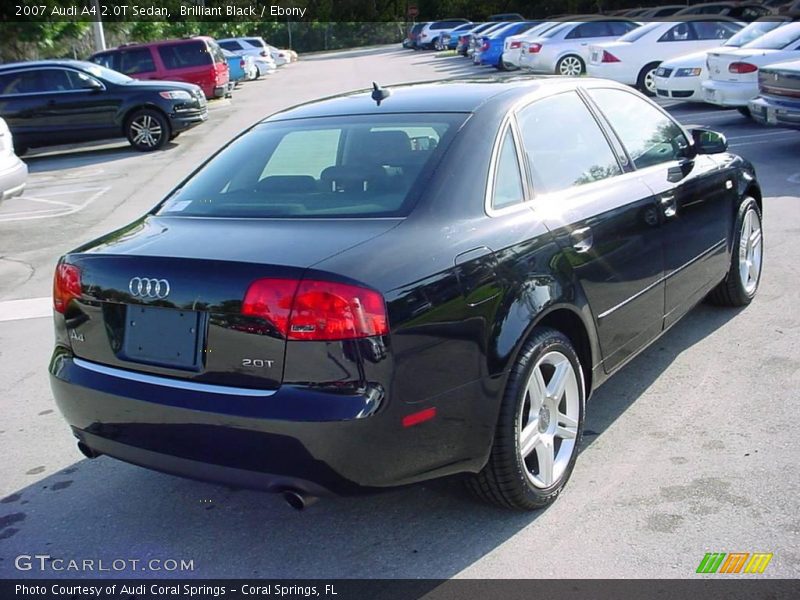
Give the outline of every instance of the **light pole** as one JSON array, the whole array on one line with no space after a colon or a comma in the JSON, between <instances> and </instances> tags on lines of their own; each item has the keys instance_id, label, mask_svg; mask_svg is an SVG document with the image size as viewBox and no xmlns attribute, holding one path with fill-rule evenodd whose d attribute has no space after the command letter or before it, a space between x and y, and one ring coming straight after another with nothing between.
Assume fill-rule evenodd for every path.
<instances>
[{"instance_id":1,"label":"light pole","mask_svg":"<svg viewBox=\"0 0 800 600\"><path fill-rule=\"evenodd\" d=\"M92 26L94 38L95 53L106 49L103 25L101 18L101 11L99 3L99 0L90 0L95 18L92 22Z\"/></svg>"}]
</instances>

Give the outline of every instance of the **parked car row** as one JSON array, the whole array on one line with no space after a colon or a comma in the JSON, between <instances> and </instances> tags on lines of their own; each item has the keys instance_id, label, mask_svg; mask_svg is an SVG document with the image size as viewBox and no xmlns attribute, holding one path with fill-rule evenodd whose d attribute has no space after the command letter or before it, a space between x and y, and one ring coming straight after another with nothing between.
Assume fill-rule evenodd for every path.
<instances>
[{"instance_id":1,"label":"parked car row","mask_svg":"<svg viewBox=\"0 0 800 600\"><path fill-rule=\"evenodd\" d=\"M205 36L125 45L93 54L86 60L41 60L0 65L0 114L9 129L8 137L0 128L0 154L13 136L13 147L19 156L30 148L125 137L134 148L141 151L157 150L183 132L208 120L207 99L230 97L237 82L256 79L298 58L295 52L272 47L259 37L235 38L218 40ZM0 178L4 172L0 165Z\"/></svg>"},{"instance_id":2,"label":"parked car row","mask_svg":"<svg viewBox=\"0 0 800 600\"><path fill-rule=\"evenodd\" d=\"M800 13L793 12L794 4L775 1L767 3L741 2L715 2L691 6L679 5L624 11L606 15L570 15L536 21L521 19L469 23L458 19L414 24L403 46L418 49L454 50L477 64L491 66L501 70L522 70L537 74L580 75L609 79L635 87L647 95L685 101L702 102L734 108L762 123L796 128L800 119L800 83L797 77L797 62L800 58Z\"/></svg>"}]
</instances>

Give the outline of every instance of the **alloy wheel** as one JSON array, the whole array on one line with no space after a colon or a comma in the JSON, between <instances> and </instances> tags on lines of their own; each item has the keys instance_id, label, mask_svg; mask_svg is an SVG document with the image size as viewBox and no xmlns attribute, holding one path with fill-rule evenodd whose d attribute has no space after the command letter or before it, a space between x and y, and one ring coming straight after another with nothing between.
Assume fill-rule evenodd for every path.
<instances>
[{"instance_id":1,"label":"alloy wheel","mask_svg":"<svg viewBox=\"0 0 800 600\"><path fill-rule=\"evenodd\" d=\"M652 69L645 74L644 81L644 85L647 91L654 95L656 94L656 88L655 73L656 69Z\"/></svg>"},{"instance_id":2,"label":"alloy wheel","mask_svg":"<svg viewBox=\"0 0 800 600\"><path fill-rule=\"evenodd\" d=\"M130 127L133 133L132 138L134 143L143 145L152 148L158 147L164 132L159 122L150 115L145 114L136 118L131 122Z\"/></svg>"},{"instance_id":3,"label":"alloy wheel","mask_svg":"<svg viewBox=\"0 0 800 600\"><path fill-rule=\"evenodd\" d=\"M758 284L762 265L762 234L760 220L755 210L751 208L746 212L742 221L739 249L739 273L742 285L748 295L753 294Z\"/></svg>"},{"instance_id":4,"label":"alloy wheel","mask_svg":"<svg viewBox=\"0 0 800 600\"><path fill-rule=\"evenodd\" d=\"M572 56L567 56L560 61L559 68L559 72L561 75L572 76L578 76L582 74L583 70L582 64L579 58Z\"/></svg>"},{"instance_id":5,"label":"alloy wheel","mask_svg":"<svg viewBox=\"0 0 800 600\"><path fill-rule=\"evenodd\" d=\"M580 390L576 372L567 356L557 351L551 351L542 356L532 369L526 388L524 402L518 420L518 449L525 467L525 473L532 485L537 488L549 488L559 481L567 469L575 449L580 415Z\"/></svg>"}]
</instances>

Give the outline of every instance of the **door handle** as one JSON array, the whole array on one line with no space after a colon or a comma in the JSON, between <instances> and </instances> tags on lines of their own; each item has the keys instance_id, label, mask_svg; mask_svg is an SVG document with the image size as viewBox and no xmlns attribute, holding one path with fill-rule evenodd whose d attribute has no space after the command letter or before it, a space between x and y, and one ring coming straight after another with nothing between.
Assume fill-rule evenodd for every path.
<instances>
[{"instance_id":1,"label":"door handle","mask_svg":"<svg viewBox=\"0 0 800 600\"><path fill-rule=\"evenodd\" d=\"M570 238L572 242L572 246L577 253L586 253L591 249L593 242L593 235L589 226L572 231L570 234Z\"/></svg>"},{"instance_id":2,"label":"door handle","mask_svg":"<svg viewBox=\"0 0 800 600\"><path fill-rule=\"evenodd\" d=\"M667 218L672 218L676 216L677 212L677 208L675 196L674 194L664 194L659 197L659 203L662 208L664 216Z\"/></svg>"}]
</instances>

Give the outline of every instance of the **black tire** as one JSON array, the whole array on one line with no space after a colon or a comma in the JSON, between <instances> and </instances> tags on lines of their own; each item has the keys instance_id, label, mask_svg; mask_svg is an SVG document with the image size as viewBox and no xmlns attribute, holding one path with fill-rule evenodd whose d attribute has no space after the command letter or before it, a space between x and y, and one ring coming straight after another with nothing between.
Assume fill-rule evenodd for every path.
<instances>
[{"instance_id":1,"label":"black tire","mask_svg":"<svg viewBox=\"0 0 800 600\"><path fill-rule=\"evenodd\" d=\"M761 278L763 261L763 231L760 211L757 202L751 197L745 197L739 207L734 225L733 240L730 266L725 278L709 293L708 300L713 304L721 306L736 307L746 306L751 302L757 293ZM745 218L751 210L761 232L758 275L755 281L755 285L751 290L747 290L740 274L740 246L742 239L742 230Z\"/></svg>"},{"instance_id":2,"label":"black tire","mask_svg":"<svg viewBox=\"0 0 800 600\"><path fill-rule=\"evenodd\" d=\"M179 136L181 132L172 132L169 138L170 142L171 141L175 139Z\"/></svg>"},{"instance_id":3,"label":"black tire","mask_svg":"<svg viewBox=\"0 0 800 600\"><path fill-rule=\"evenodd\" d=\"M467 486L478 498L505 508L531 510L542 508L553 502L563 489L574 467L583 430L586 393L579 359L569 338L557 330L543 327L535 330L524 346L510 374L502 402L492 447L488 462L478 474L466 476ZM556 350L569 360L576 376L579 399L579 411L574 446L565 470L549 487L535 487L528 475L528 468L519 451L520 435L518 424L526 404L528 382L533 369L541 357Z\"/></svg>"},{"instance_id":4,"label":"black tire","mask_svg":"<svg viewBox=\"0 0 800 600\"><path fill-rule=\"evenodd\" d=\"M747 107L738 107L737 110L741 115L749 119L752 118L751 112L749 108Z\"/></svg>"},{"instance_id":5,"label":"black tire","mask_svg":"<svg viewBox=\"0 0 800 600\"><path fill-rule=\"evenodd\" d=\"M653 72L657 69L661 62L651 62L644 66L637 77L637 89L647 96L652 97L656 95L655 91L648 88L646 82L648 73Z\"/></svg>"},{"instance_id":6,"label":"black tire","mask_svg":"<svg viewBox=\"0 0 800 600\"><path fill-rule=\"evenodd\" d=\"M563 63L568 59L577 59L580 66L580 73L574 76L579 76L586 73L586 67L585 63L582 58L576 55L569 54L559 59L555 67L554 73L557 75L561 75L563 73L561 71Z\"/></svg>"},{"instance_id":7,"label":"black tire","mask_svg":"<svg viewBox=\"0 0 800 600\"><path fill-rule=\"evenodd\" d=\"M137 150L145 152L157 150L163 147L170 140L171 130L167 119L161 112L151 109L140 109L131 114L126 121L125 134L130 144ZM146 129L150 134L144 137L140 136L142 129Z\"/></svg>"}]
</instances>

